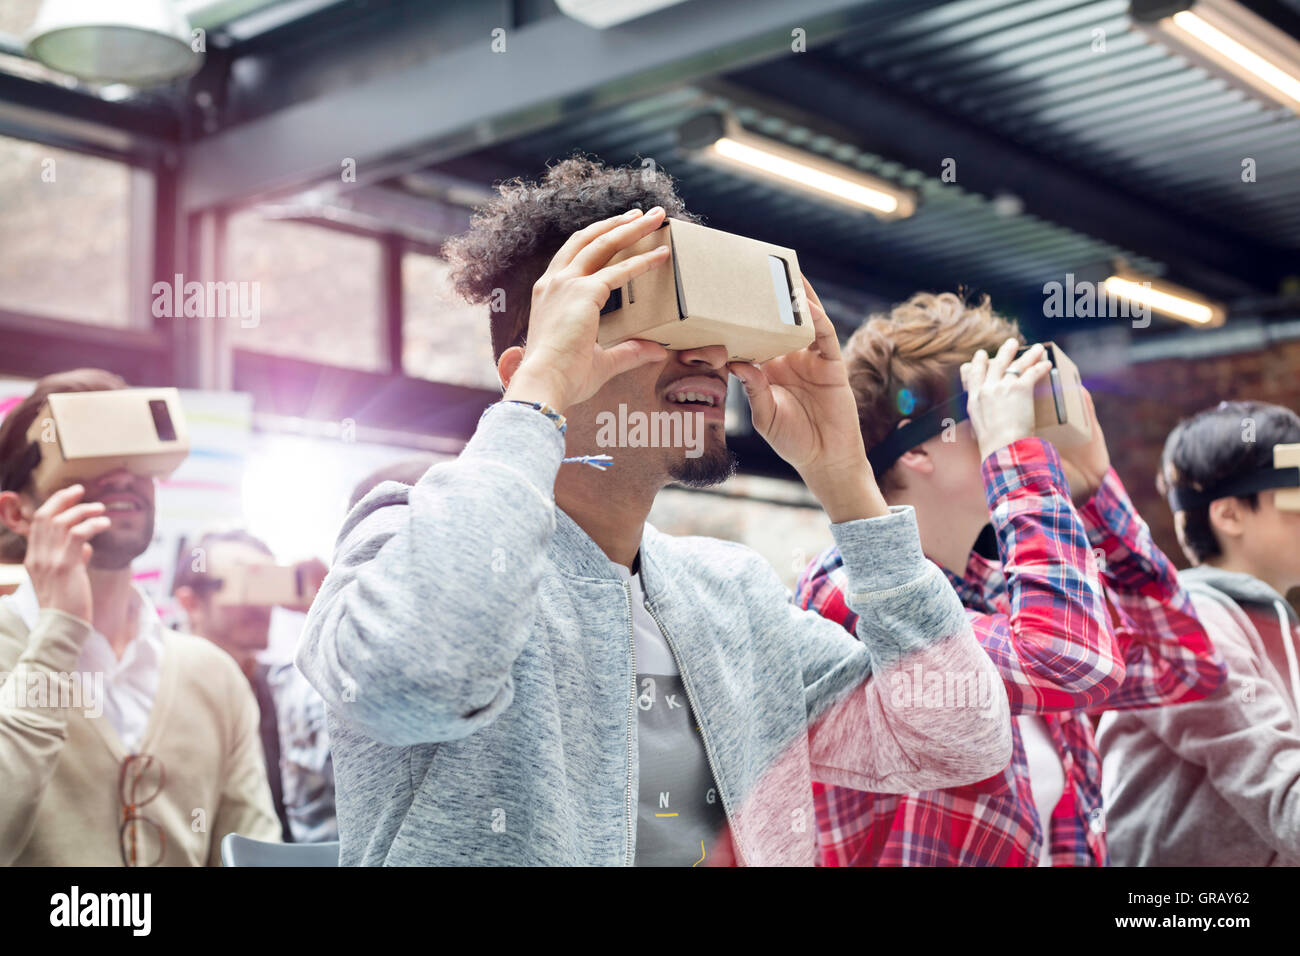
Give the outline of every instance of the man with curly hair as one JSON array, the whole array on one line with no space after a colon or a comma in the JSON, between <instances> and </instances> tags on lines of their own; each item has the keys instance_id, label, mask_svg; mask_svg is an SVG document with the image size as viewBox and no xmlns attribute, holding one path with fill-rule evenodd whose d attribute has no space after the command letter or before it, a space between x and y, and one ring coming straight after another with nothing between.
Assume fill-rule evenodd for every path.
<instances>
[{"instance_id":1,"label":"man with curly hair","mask_svg":"<svg viewBox=\"0 0 1300 956\"><path fill-rule=\"evenodd\" d=\"M342 864L777 865L815 862L811 780L892 791L970 783L1002 768L1011 754L1006 695L941 573L923 559L912 509L887 507L871 477L835 332L809 287L815 343L761 366L730 362L722 345L676 351L643 340L598 346L600 311L613 290L667 261L666 249L617 258L672 217L689 218L666 175L575 158L553 166L539 183L510 182L448 250L458 288L472 301L505 301L490 323L504 399L487 410L459 458L431 467L412 487L383 483L354 507L340 535L335 565L312 609L297 663L326 701L335 762ZM774 571L758 555L734 543L663 535L645 522L658 490L673 481L714 484L732 473L721 416L730 371L745 384L757 431L796 469L824 507L852 578L852 600L863 613L856 640L836 625L794 607ZM561 462L595 450L599 417L620 405L642 414L694 410L704 418L706 447L692 459L679 447L619 447L608 471ZM914 667L967 674L988 689L978 706L930 706L889 696L888 674Z\"/></svg>"}]
</instances>

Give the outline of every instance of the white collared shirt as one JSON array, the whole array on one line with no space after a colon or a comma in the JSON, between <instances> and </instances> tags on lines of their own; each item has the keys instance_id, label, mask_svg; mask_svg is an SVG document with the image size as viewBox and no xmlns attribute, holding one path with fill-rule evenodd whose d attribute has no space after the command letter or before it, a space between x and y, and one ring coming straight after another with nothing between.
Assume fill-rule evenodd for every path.
<instances>
[{"instance_id":1,"label":"white collared shirt","mask_svg":"<svg viewBox=\"0 0 1300 956\"><path fill-rule=\"evenodd\" d=\"M78 659L77 668L85 680L94 680L94 675L103 674L103 713L117 733L126 751L136 752L145 731L159 685L162 656L162 623L152 603L140 589L133 585L137 611L137 631L119 661L107 637L92 628ZM24 622L30 631L35 627L40 609L33 586L28 578L12 595L1 598Z\"/></svg>"}]
</instances>

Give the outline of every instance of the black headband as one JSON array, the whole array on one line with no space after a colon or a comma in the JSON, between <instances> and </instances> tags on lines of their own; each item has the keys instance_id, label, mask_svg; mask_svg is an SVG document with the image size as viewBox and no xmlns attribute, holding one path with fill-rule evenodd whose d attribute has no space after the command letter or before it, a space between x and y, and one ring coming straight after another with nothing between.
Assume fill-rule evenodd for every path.
<instances>
[{"instance_id":1,"label":"black headband","mask_svg":"<svg viewBox=\"0 0 1300 956\"><path fill-rule=\"evenodd\" d=\"M1170 487L1168 495L1171 509L1176 512L1202 507L1220 498L1245 496L1269 489L1300 487L1300 466L1282 468L1265 468L1202 490L1176 486Z\"/></svg>"},{"instance_id":2,"label":"black headband","mask_svg":"<svg viewBox=\"0 0 1300 956\"><path fill-rule=\"evenodd\" d=\"M889 469L903 454L942 432L946 426L945 421L960 422L968 418L967 407L967 392L961 391L946 401L937 405L894 430L868 452L868 458L875 475L879 476Z\"/></svg>"},{"instance_id":3,"label":"black headband","mask_svg":"<svg viewBox=\"0 0 1300 956\"><path fill-rule=\"evenodd\" d=\"M0 491L18 491L24 486L31 474L39 464L41 460L41 451L37 442L30 442L24 450L12 460L9 466L0 476Z\"/></svg>"}]
</instances>

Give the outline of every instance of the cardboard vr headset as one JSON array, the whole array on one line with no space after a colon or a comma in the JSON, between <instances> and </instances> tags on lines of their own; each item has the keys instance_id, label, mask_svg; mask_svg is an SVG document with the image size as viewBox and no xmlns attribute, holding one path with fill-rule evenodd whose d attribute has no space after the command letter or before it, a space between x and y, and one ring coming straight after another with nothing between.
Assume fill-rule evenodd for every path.
<instances>
[{"instance_id":1,"label":"cardboard vr headset","mask_svg":"<svg viewBox=\"0 0 1300 956\"><path fill-rule=\"evenodd\" d=\"M213 593L213 602L220 605L245 606L273 606L304 607L314 598L303 567L268 564L246 564L232 563L211 569L210 574L221 583Z\"/></svg>"},{"instance_id":2,"label":"cardboard vr headset","mask_svg":"<svg viewBox=\"0 0 1300 956\"><path fill-rule=\"evenodd\" d=\"M1274 463L1274 469L1280 470L1293 468L1300 469L1300 443L1275 445L1273 449ZM1278 487L1275 491L1274 501L1277 509L1291 512L1300 512L1300 487Z\"/></svg>"},{"instance_id":3,"label":"cardboard vr headset","mask_svg":"<svg viewBox=\"0 0 1300 956\"><path fill-rule=\"evenodd\" d=\"M5 488L18 491L30 476L37 494L43 497L57 489L79 481L88 481L122 467L134 474L159 478L168 477L189 454L189 439L179 394L176 388L140 388L131 389L54 393L48 396L28 431L28 448L5 478Z\"/></svg>"},{"instance_id":4,"label":"cardboard vr headset","mask_svg":"<svg viewBox=\"0 0 1300 956\"><path fill-rule=\"evenodd\" d=\"M667 244L671 251L670 260L612 291L601 314L598 342L607 347L629 339L646 339L676 350L724 344L730 361L760 362L810 345L815 336L797 257L793 250L675 219L667 219L662 227L610 261L617 262Z\"/></svg>"},{"instance_id":5,"label":"cardboard vr headset","mask_svg":"<svg viewBox=\"0 0 1300 956\"><path fill-rule=\"evenodd\" d=\"M1092 439L1091 428L1083 400L1081 379L1076 366L1054 342L1043 342L1043 346L1053 366L1048 377L1035 387L1035 436L1050 441L1060 449L1085 444ZM1027 351L1028 347L1019 350L1017 355L1022 355Z\"/></svg>"}]
</instances>

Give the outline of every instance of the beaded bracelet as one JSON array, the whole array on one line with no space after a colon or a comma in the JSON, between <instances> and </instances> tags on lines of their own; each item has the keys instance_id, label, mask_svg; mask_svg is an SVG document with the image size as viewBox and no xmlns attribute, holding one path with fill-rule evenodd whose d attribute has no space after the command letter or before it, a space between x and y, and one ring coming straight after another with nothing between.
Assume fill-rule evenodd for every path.
<instances>
[{"instance_id":1,"label":"beaded bracelet","mask_svg":"<svg viewBox=\"0 0 1300 956\"><path fill-rule=\"evenodd\" d=\"M565 417L546 403L504 399L495 404L509 403L522 405L533 409L543 414L555 424L561 435L565 435L567 431L567 423ZM589 455L563 458L560 463L578 463L585 464L600 470L604 470L612 466L613 462L611 457L607 455ZM484 417L493 406L489 406L480 418Z\"/></svg>"},{"instance_id":2,"label":"beaded bracelet","mask_svg":"<svg viewBox=\"0 0 1300 956\"><path fill-rule=\"evenodd\" d=\"M515 400L503 399L501 403L509 403L520 404L540 412L554 423L563 436L567 430L567 425L565 417L547 403L533 402L522 400Z\"/></svg>"}]
</instances>

